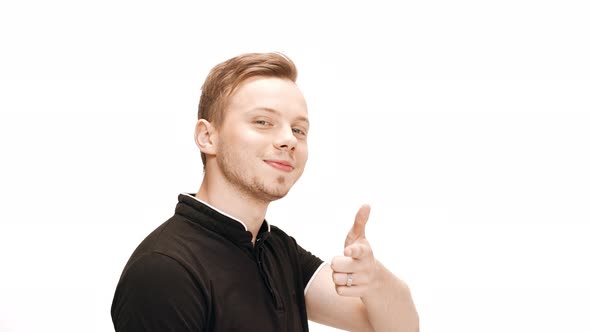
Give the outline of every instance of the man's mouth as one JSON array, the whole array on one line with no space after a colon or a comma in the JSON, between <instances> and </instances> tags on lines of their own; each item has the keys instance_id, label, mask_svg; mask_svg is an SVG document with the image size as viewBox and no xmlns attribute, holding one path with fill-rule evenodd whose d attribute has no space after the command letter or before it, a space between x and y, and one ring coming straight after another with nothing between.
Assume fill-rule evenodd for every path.
<instances>
[{"instance_id":1,"label":"man's mouth","mask_svg":"<svg viewBox=\"0 0 590 332\"><path fill-rule=\"evenodd\" d=\"M290 162L281 160L264 160L267 164L276 169L287 172L291 172L294 168Z\"/></svg>"}]
</instances>

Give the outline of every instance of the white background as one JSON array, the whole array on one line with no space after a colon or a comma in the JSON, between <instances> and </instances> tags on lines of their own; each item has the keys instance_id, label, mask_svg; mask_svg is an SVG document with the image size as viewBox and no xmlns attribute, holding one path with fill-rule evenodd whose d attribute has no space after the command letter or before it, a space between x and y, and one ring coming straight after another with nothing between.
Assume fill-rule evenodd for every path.
<instances>
[{"instance_id":1,"label":"white background","mask_svg":"<svg viewBox=\"0 0 590 332\"><path fill-rule=\"evenodd\" d=\"M311 118L310 157L305 174L286 199L272 205L267 219L293 235L305 247L326 260L339 253L358 206L366 202L373 206L367 232L377 257L410 285L421 317L422 331L590 331L590 129L590 12L585 1L413 1L389 3L256 2L203 4L193 1L2 1L0 14L0 332L41 331L113 331L109 310L118 277L132 250L151 231L171 215L179 192L196 192L202 175L199 153L192 139L201 84L212 65L243 52L283 51L295 61L300 71L300 86L306 96ZM311 331L334 331L312 323Z\"/></svg>"}]
</instances>

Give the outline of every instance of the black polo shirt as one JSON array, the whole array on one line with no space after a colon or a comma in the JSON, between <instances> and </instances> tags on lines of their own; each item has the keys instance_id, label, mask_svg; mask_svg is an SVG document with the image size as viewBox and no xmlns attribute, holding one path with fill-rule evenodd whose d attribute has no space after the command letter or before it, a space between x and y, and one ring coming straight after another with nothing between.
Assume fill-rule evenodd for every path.
<instances>
[{"instance_id":1,"label":"black polo shirt","mask_svg":"<svg viewBox=\"0 0 590 332\"><path fill-rule=\"evenodd\" d=\"M145 238L132 255L124 268L113 299L111 314L116 331L283 331L309 331L304 296L305 288L323 263L320 259L299 246L295 240L278 228L264 221L253 246L252 235L243 223L197 200L193 195L181 194L174 215Z\"/></svg>"}]
</instances>

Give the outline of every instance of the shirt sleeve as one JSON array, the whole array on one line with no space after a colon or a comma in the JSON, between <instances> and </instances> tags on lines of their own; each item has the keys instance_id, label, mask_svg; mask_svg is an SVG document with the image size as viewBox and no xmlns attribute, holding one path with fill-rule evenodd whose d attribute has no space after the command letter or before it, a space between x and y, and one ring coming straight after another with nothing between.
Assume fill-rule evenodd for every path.
<instances>
[{"instance_id":1,"label":"shirt sleeve","mask_svg":"<svg viewBox=\"0 0 590 332\"><path fill-rule=\"evenodd\" d=\"M190 273L177 261L167 256L156 253L152 253L140 257L125 271L120 280L116 290L111 309L111 314L116 332L155 331L166 332L164 331L204 331L207 324L207 300L206 293L200 285L192 278Z\"/></svg>"},{"instance_id":2,"label":"shirt sleeve","mask_svg":"<svg viewBox=\"0 0 590 332\"><path fill-rule=\"evenodd\" d=\"M313 276L315 276L317 270L322 266L323 262L321 259L314 255L297 244L296 245L302 272L303 284L306 285L311 281Z\"/></svg>"}]
</instances>

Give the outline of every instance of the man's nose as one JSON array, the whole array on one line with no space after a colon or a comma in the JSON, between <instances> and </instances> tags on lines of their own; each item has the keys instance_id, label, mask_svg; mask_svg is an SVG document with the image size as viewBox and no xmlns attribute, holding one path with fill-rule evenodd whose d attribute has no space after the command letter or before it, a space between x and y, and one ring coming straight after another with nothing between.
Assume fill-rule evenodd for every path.
<instances>
[{"instance_id":1,"label":"man's nose","mask_svg":"<svg viewBox=\"0 0 590 332\"><path fill-rule=\"evenodd\" d=\"M292 150L294 149L297 143L297 138L296 138L290 125L285 125L281 127L276 136L274 144L275 148L279 149Z\"/></svg>"}]
</instances>

